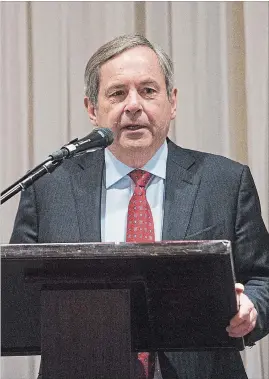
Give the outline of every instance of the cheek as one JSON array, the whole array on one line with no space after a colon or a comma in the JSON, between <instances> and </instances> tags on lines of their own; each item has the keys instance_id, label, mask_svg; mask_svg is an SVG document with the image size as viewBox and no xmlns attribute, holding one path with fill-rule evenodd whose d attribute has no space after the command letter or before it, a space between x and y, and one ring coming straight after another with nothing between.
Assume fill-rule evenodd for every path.
<instances>
[{"instance_id":1,"label":"cheek","mask_svg":"<svg viewBox=\"0 0 269 379\"><path fill-rule=\"evenodd\" d=\"M115 129L117 125L121 119L121 116L123 111L123 107L121 106L112 105L108 105L104 107L102 107L102 112L99 112L99 116L98 118L101 123L106 127L113 129Z\"/></svg>"},{"instance_id":2,"label":"cheek","mask_svg":"<svg viewBox=\"0 0 269 379\"><path fill-rule=\"evenodd\" d=\"M162 130L166 130L169 126L171 119L171 107L165 106L164 108L163 103L161 106L157 107L154 108L149 114L149 118L151 118L151 120L155 125L157 129Z\"/></svg>"}]
</instances>

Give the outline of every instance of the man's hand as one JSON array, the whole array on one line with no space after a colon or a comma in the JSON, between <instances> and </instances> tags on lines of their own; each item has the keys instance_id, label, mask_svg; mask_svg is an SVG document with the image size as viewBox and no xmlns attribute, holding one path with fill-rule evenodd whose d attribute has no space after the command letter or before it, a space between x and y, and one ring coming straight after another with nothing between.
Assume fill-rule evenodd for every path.
<instances>
[{"instance_id":1,"label":"man's hand","mask_svg":"<svg viewBox=\"0 0 269 379\"><path fill-rule=\"evenodd\" d=\"M236 282L235 287L238 309L238 313L231 319L230 324L226 329L230 337L242 337L246 335L251 332L254 328L256 324L257 316L257 312L253 304L247 296L243 294L244 288L243 284L237 283Z\"/></svg>"}]
</instances>

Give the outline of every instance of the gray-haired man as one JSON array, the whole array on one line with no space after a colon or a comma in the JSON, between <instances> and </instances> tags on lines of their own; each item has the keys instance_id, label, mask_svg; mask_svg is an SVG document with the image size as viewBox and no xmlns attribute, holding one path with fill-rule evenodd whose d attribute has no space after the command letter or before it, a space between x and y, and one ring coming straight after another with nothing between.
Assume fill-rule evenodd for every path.
<instances>
[{"instance_id":1,"label":"gray-haired man","mask_svg":"<svg viewBox=\"0 0 269 379\"><path fill-rule=\"evenodd\" d=\"M141 36L120 36L100 48L89 60L85 73L85 95L84 102L93 125L112 129L115 138L113 144L104 152L99 152L67 161L51 175L43 178L23 194L21 200L11 239L12 243L117 241L128 241L126 230L129 216L128 207L136 187L130 173L137 169L148 172L152 175L146 186L146 199L154 229L154 240L182 240L194 235L199 239L227 239L232 241L235 269L238 283L236 290L240 306L238 313L227 326L227 333L233 337L245 337L246 343L251 345L268 333L269 327L269 237L261 217L258 196L248 167L219 156L184 149L175 145L167 138L170 122L176 115L176 103L177 91L173 86L173 65L168 56L160 49ZM155 377L189 379L247 379L239 352L208 352L160 353L155 366Z\"/></svg>"}]
</instances>

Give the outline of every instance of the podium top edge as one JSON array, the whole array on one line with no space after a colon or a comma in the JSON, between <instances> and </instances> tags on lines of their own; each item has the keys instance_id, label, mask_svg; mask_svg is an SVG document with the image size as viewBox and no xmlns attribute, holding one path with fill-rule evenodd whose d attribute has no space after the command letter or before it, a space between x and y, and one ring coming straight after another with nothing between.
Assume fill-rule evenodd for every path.
<instances>
[{"instance_id":1,"label":"podium top edge","mask_svg":"<svg viewBox=\"0 0 269 379\"><path fill-rule=\"evenodd\" d=\"M93 242L95 243L79 243L27 244L5 244L1 245L1 258L5 259L27 258L32 259L41 258L53 258L57 259L64 258L84 259L91 258L102 258L100 257L114 258L127 256L136 258L143 257L161 257L182 256L222 254L230 254L231 250L231 242L227 240L209 240L189 241L185 240L183 241L163 241L152 243L127 243L123 242L107 243Z\"/></svg>"}]
</instances>

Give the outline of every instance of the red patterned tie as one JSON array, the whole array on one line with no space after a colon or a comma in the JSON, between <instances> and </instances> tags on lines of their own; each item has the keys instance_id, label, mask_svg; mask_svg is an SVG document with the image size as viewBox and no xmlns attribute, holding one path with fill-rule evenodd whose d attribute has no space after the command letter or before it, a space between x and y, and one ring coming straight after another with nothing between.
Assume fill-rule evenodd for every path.
<instances>
[{"instance_id":1,"label":"red patterned tie","mask_svg":"<svg viewBox=\"0 0 269 379\"><path fill-rule=\"evenodd\" d=\"M142 170L135 170L128 174L135 183L135 187L133 195L130 200L128 208L127 227L126 242L154 242L155 238L154 229L153 219L150 207L146 197L146 190L145 188L151 176L151 174Z\"/></svg>"},{"instance_id":2,"label":"red patterned tie","mask_svg":"<svg viewBox=\"0 0 269 379\"><path fill-rule=\"evenodd\" d=\"M128 174L135 183L134 193L130 200L128 208L126 242L154 242L155 240L154 226L152 214L149 204L146 197L146 188L145 188L151 177L151 173L141 170L135 170ZM152 379L154 376L154 369L155 353L141 352L138 355L138 359L143 367L143 374L138 373L137 379Z\"/></svg>"}]
</instances>

